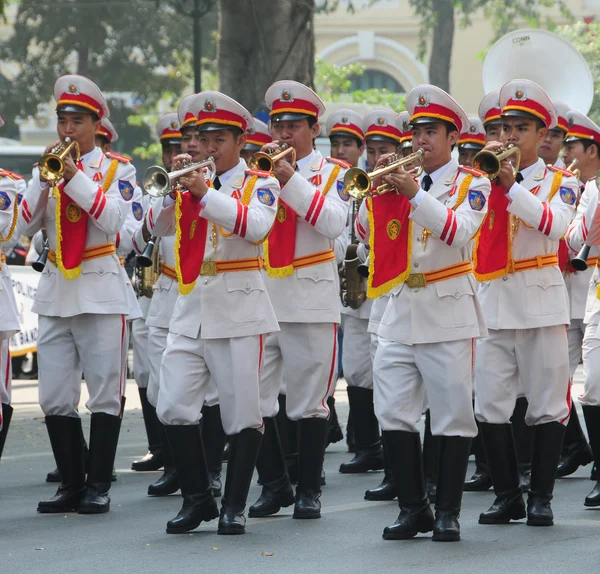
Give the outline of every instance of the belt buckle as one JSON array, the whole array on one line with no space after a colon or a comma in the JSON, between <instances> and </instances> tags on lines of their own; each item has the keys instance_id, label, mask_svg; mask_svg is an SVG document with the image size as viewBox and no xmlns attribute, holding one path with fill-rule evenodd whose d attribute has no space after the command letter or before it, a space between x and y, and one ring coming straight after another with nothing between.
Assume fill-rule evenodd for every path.
<instances>
[{"instance_id":1,"label":"belt buckle","mask_svg":"<svg viewBox=\"0 0 600 574\"><path fill-rule=\"evenodd\" d=\"M216 276L217 270L216 262L212 260L206 260L202 262L200 274L202 276Z\"/></svg>"},{"instance_id":2,"label":"belt buckle","mask_svg":"<svg viewBox=\"0 0 600 574\"><path fill-rule=\"evenodd\" d=\"M410 274L406 282L408 287L412 289L417 288L422 288L426 286L427 282L424 273L413 273L415 274Z\"/></svg>"}]
</instances>

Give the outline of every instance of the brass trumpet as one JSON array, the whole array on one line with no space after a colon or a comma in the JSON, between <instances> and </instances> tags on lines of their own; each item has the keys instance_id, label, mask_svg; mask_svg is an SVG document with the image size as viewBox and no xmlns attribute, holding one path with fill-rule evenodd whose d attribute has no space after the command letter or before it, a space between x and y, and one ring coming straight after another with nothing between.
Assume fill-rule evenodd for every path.
<instances>
[{"instance_id":1,"label":"brass trumpet","mask_svg":"<svg viewBox=\"0 0 600 574\"><path fill-rule=\"evenodd\" d=\"M423 163L424 151L420 149L415 152L405 157L400 157L396 154L390 157L388 164L370 173L356 167L348 170L344 178L344 188L347 193L355 199L363 199L369 196L379 195L393 191L394 188L385 183L372 190L373 182L379 178L392 172L401 167L417 162L418 166L409 172L415 177L420 176L423 170Z\"/></svg>"},{"instance_id":2,"label":"brass trumpet","mask_svg":"<svg viewBox=\"0 0 600 574\"><path fill-rule=\"evenodd\" d=\"M519 170L521 153L519 148L512 144L505 148L501 148L495 151L489 150L482 150L475 155L473 159L473 166L477 169L484 171L489 179L493 180L498 177L501 167L501 162L514 154L516 158L513 168L513 172L515 179Z\"/></svg>"},{"instance_id":3,"label":"brass trumpet","mask_svg":"<svg viewBox=\"0 0 600 574\"><path fill-rule=\"evenodd\" d=\"M176 171L169 172L159 165L148 167L144 174L143 185L146 192L153 198L163 197L175 191L183 191L183 188L177 183L179 178L193 171L205 168L209 170L211 180L216 171L214 158L210 157L202 162L191 163Z\"/></svg>"},{"instance_id":4,"label":"brass trumpet","mask_svg":"<svg viewBox=\"0 0 600 574\"><path fill-rule=\"evenodd\" d=\"M67 137L64 141L59 143L49 152L44 154L40 159L39 166L40 176L48 182L55 183L62 179L64 174L64 159L75 149L75 161L78 161L80 157L80 150L78 142L74 141Z\"/></svg>"},{"instance_id":5,"label":"brass trumpet","mask_svg":"<svg viewBox=\"0 0 600 574\"><path fill-rule=\"evenodd\" d=\"M285 143L280 146L266 152L260 151L253 154L249 163L250 168L268 172L272 172L274 168L274 163L291 153L292 155L290 164L295 165L296 161L296 153L294 148Z\"/></svg>"}]
</instances>

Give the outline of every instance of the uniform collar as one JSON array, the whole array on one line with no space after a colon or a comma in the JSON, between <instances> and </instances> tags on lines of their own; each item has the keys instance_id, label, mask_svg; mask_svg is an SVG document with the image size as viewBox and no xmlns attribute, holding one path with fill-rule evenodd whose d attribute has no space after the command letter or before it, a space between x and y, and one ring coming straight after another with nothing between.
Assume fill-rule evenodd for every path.
<instances>
[{"instance_id":1,"label":"uniform collar","mask_svg":"<svg viewBox=\"0 0 600 574\"><path fill-rule=\"evenodd\" d=\"M458 163L453 157L448 163L441 167L436 170L430 174L428 174L424 171L419 178L419 185L425 176L425 175L429 175L432 180L432 186L442 179L445 174L451 170L456 171L458 168Z\"/></svg>"},{"instance_id":2,"label":"uniform collar","mask_svg":"<svg viewBox=\"0 0 600 574\"><path fill-rule=\"evenodd\" d=\"M102 163L104 158L104 154L100 147L95 147L93 150L81 156L80 160L83 166L95 168L99 168Z\"/></svg>"},{"instance_id":3,"label":"uniform collar","mask_svg":"<svg viewBox=\"0 0 600 574\"><path fill-rule=\"evenodd\" d=\"M230 185L234 187L240 187L243 182L243 176L246 168L246 164L243 159L240 158L239 162L234 167L220 175L218 177L222 187Z\"/></svg>"},{"instance_id":4,"label":"uniform collar","mask_svg":"<svg viewBox=\"0 0 600 574\"><path fill-rule=\"evenodd\" d=\"M540 158L538 158L537 162L526 168L520 169L519 171L523 177L523 181L524 180L533 175L535 179L543 179L545 174L546 168L544 161Z\"/></svg>"},{"instance_id":5,"label":"uniform collar","mask_svg":"<svg viewBox=\"0 0 600 574\"><path fill-rule=\"evenodd\" d=\"M314 150L307 156L296 161L298 171L302 171L307 169L311 171L318 171L321 169L323 161L323 156L318 150Z\"/></svg>"}]
</instances>

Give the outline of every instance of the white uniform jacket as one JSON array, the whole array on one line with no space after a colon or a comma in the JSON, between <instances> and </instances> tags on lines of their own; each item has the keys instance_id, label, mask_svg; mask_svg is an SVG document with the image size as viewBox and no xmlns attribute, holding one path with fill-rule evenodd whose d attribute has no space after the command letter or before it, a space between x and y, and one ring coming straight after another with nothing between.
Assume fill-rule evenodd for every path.
<instances>
[{"instance_id":1,"label":"white uniform jacket","mask_svg":"<svg viewBox=\"0 0 600 574\"><path fill-rule=\"evenodd\" d=\"M579 203L575 217L569 227L565 239L570 250L577 254L586 243L592 246L589 254L589 258L600 255L600 221L595 220L599 199L599 193L594 179L590 179L586 184ZM587 298L585 306L584 323L590 323L597 324L600 320L600 300L597 295L597 287L600 282L600 274L597 266L577 274L586 275L591 274L587 292Z\"/></svg>"},{"instance_id":2,"label":"white uniform jacket","mask_svg":"<svg viewBox=\"0 0 600 574\"><path fill-rule=\"evenodd\" d=\"M211 276L199 276L192 292L186 295L179 295L169 327L171 332L193 338L212 339L240 337L269 333L280 330L260 270L221 273ZM200 215L209 221L204 260L222 261L262 257L262 248L260 244L268 234L274 222L280 189L277 180L271 177L260 177L256 183L248 206L244 207L237 198L243 191L252 174L246 174L246 163L241 159L219 190L211 189L206 196L206 201ZM146 220L151 234L159 236L168 236L176 233L175 202L168 197L150 207ZM268 193L257 194L259 190L268 190ZM214 232L216 248L211 238ZM223 236L223 231L231 236Z\"/></svg>"},{"instance_id":3,"label":"white uniform jacket","mask_svg":"<svg viewBox=\"0 0 600 574\"><path fill-rule=\"evenodd\" d=\"M334 249L336 240L345 229L349 211L349 197L343 193L343 180L346 170L331 161L326 160L318 151L313 151L310 156L299 160L299 168L281 191L281 199L297 213L296 245L294 258L298 258ZM335 261L328 261L317 265L295 269L292 275L281 278L266 277L266 284L279 322L316 323L339 323L341 318L338 269ZM325 196L321 194L336 166L340 168L335 181Z\"/></svg>"},{"instance_id":4,"label":"white uniform jacket","mask_svg":"<svg viewBox=\"0 0 600 574\"><path fill-rule=\"evenodd\" d=\"M154 286L153 294L148 311L146 320L146 324L150 327L168 328L174 312L175 306L178 296L178 284L177 280L162 272ZM175 236L170 236L159 238L158 249L162 260L162 264L174 269L176 265L175 258Z\"/></svg>"},{"instance_id":5,"label":"white uniform jacket","mask_svg":"<svg viewBox=\"0 0 600 574\"><path fill-rule=\"evenodd\" d=\"M424 193L417 207L411 210L412 234L411 274L425 273L438 270L470 260L470 242L482 223L487 211L487 200L490 190L490 181L483 177L473 176L464 201L454 210L462 183L469 174L461 170L456 160L451 160L445 170L436 179L428 192ZM381 337L405 344L432 343L468 339L488 335L477 295L477 283L471 273L433 283L417 288L409 288L407 283L403 283L393 289L377 333ZM431 231L424 250L422 239L424 228Z\"/></svg>"},{"instance_id":6,"label":"white uniform jacket","mask_svg":"<svg viewBox=\"0 0 600 574\"><path fill-rule=\"evenodd\" d=\"M17 182L7 175L0 175L0 340L10 337L20 330L17 308L12 287L12 281L8 266L4 260L5 251L17 241L20 235L14 221L15 211L15 205L18 205L18 187Z\"/></svg>"},{"instance_id":7,"label":"white uniform jacket","mask_svg":"<svg viewBox=\"0 0 600 574\"><path fill-rule=\"evenodd\" d=\"M71 280L65 279L56 266L48 260L40 280L34 300L33 311L41 315L67 317L88 313L99 314L129 314L129 309L125 273L116 254L82 262L82 272L80 276ZM119 162L113 181L106 193L102 192L103 183L112 162L97 148L82 158L83 171L76 174L65 186L65 192L85 211L90 215L88 222L86 248L115 243L117 235L124 226L136 183L135 168L129 163ZM40 183L38 168L34 168L33 174L22 202L19 217L23 225L20 232L31 237L44 226L46 230L50 249L56 250L56 200L52 194L52 188Z\"/></svg>"},{"instance_id":8,"label":"white uniform jacket","mask_svg":"<svg viewBox=\"0 0 600 574\"><path fill-rule=\"evenodd\" d=\"M570 323L568 295L561 271L557 265L513 273L489 282L481 283L479 295L489 329L529 329ZM575 178L564 175L557 193L548 201L555 172L545 166L543 160L538 159L521 184L515 184L514 191L510 191L508 211L520 219L513 242L512 255L514 261L530 259L538 256L557 254L559 242L567 230L573 216L579 187ZM530 191L538 189L535 194Z\"/></svg>"}]
</instances>

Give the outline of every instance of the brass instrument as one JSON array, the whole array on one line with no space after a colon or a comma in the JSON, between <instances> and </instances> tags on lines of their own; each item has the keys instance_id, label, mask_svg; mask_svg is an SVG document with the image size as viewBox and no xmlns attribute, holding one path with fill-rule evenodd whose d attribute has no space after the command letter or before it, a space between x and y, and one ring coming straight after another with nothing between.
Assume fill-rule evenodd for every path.
<instances>
[{"instance_id":1,"label":"brass instrument","mask_svg":"<svg viewBox=\"0 0 600 574\"><path fill-rule=\"evenodd\" d=\"M216 168L214 158L210 157L202 162L189 163L180 169L172 172L169 172L162 167L157 165L147 168L144 174L143 185L146 192L152 197L156 198L168 195L174 191L185 191L178 183L179 178L187 174L197 170L207 168L209 171L211 180L216 172Z\"/></svg>"},{"instance_id":2,"label":"brass instrument","mask_svg":"<svg viewBox=\"0 0 600 574\"><path fill-rule=\"evenodd\" d=\"M44 241L42 251L40 255L36 261L32 263L32 268L36 271L40 273L44 271L46 264L48 256L49 250L49 242L48 238L44 236ZM45 230L43 235L45 236Z\"/></svg>"},{"instance_id":3,"label":"brass instrument","mask_svg":"<svg viewBox=\"0 0 600 574\"><path fill-rule=\"evenodd\" d=\"M578 161L577 159L574 159L571 163L566 169L567 171L571 172L578 182L580 181L581 174L580 170L576 168Z\"/></svg>"},{"instance_id":4,"label":"brass instrument","mask_svg":"<svg viewBox=\"0 0 600 574\"><path fill-rule=\"evenodd\" d=\"M339 270L340 280L340 291L342 306L356 310L366 301L366 290L365 279L359 274L358 269L360 265L360 260L357 253L358 245L354 228L354 224L361 202L360 200L353 200L352 210L350 243L347 247L345 258L341 265Z\"/></svg>"},{"instance_id":5,"label":"brass instrument","mask_svg":"<svg viewBox=\"0 0 600 574\"><path fill-rule=\"evenodd\" d=\"M149 240L143 255L136 256L136 276L135 289L138 295L151 298L153 293L153 288L160 276L162 265L162 259L157 245L159 241L154 237Z\"/></svg>"},{"instance_id":6,"label":"brass instrument","mask_svg":"<svg viewBox=\"0 0 600 574\"><path fill-rule=\"evenodd\" d=\"M584 244L582 248L579 252L575 258L571 259L570 265L577 271L583 271L587 270L588 266L587 261L591 247L590 245Z\"/></svg>"},{"instance_id":7,"label":"brass instrument","mask_svg":"<svg viewBox=\"0 0 600 574\"><path fill-rule=\"evenodd\" d=\"M40 176L49 183L55 183L62 179L64 174L64 159L75 150L75 161L80 160L80 150L78 142L74 141L67 137L64 141L59 143L49 152L44 154L40 159L39 166Z\"/></svg>"},{"instance_id":8,"label":"brass instrument","mask_svg":"<svg viewBox=\"0 0 600 574\"><path fill-rule=\"evenodd\" d=\"M268 172L272 172L274 168L274 163L292 153L290 164L295 165L296 161L296 153L294 148L285 143L280 146L266 152L260 151L253 154L250 160L249 165L250 168Z\"/></svg>"},{"instance_id":9,"label":"brass instrument","mask_svg":"<svg viewBox=\"0 0 600 574\"><path fill-rule=\"evenodd\" d=\"M344 178L344 189L349 195L355 199L363 199L369 196L384 194L394 190L394 188L385 183L372 190L373 182L379 178L392 172L399 168L415 163L418 165L409 172L415 177L420 176L423 170L423 163L424 151L420 149L415 152L405 157L401 157L396 154L390 157L389 162L384 166L369 173L357 167L348 169Z\"/></svg>"},{"instance_id":10,"label":"brass instrument","mask_svg":"<svg viewBox=\"0 0 600 574\"><path fill-rule=\"evenodd\" d=\"M482 150L475 155L473 159L473 166L477 169L484 171L489 179L493 180L498 177L501 167L501 162L515 154L516 158L513 167L513 172L515 179L519 171L521 153L519 148L511 144L505 148L504 147L494 151L490 150Z\"/></svg>"}]
</instances>

